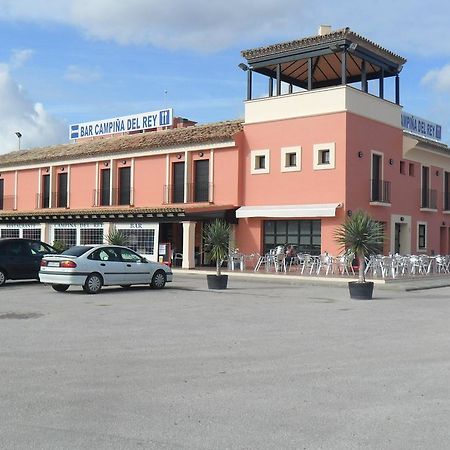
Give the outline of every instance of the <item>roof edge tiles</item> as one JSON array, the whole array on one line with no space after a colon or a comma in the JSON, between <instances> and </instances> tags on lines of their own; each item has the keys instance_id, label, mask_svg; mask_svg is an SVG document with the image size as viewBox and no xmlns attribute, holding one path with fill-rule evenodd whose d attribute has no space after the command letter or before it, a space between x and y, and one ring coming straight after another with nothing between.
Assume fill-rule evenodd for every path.
<instances>
[{"instance_id":1,"label":"roof edge tiles","mask_svg":"<svg viewBox=\"0 0 450 450\"><path fill-rule=\"evenodd\" d=\"M176 146L226 142L232 140L243 128L243 120L234 120L175 129L98 139L72 144L71 143L39 148L23 151L16 151L0 155L0 168L16 165L28 165L51 161L59 161L67 159L79 159L96 156L111 155L128 151L138 152L147 150L168 148Z\"/></svg>"},{"instance_id":2,"label":"roof edge tiles","mask_svg":"<svg viewBox=\"0 0 450 450\"><path fill-rule=\"evenodd\" d=\"M71 220L78 218L82 218L85 216L102 218L104 216L108 217L115 216L127 216L131 215L134 217L138 216L157 215L184 215L186 211L182 208L172 207L162 208L164 207L134 208L121 208L111 207L109 208L71 209L43 209L27 211L0 211L0 221L14 221L14 218L25 219L23 218L49 217L53 219L58 219L65 218Z\"/></svg>"},{"instance_id":3,"label":"roof edge tiles","mask_svg":"<svg viewBox=\"0 0 450 450\"><path fill-rule=\"evenodd\" d=\"M347 39L360 45L370 49L375 52L391 60L399 65L405 64L407 60L399 55L354 32L347 27L327 34L311 36L296 40L288 41L271 45L242 51L241 55L249 61L253 59L283 53L289 51L304 49L318 44L329 43L343 39Z\"/></svg>"}]
</instances>

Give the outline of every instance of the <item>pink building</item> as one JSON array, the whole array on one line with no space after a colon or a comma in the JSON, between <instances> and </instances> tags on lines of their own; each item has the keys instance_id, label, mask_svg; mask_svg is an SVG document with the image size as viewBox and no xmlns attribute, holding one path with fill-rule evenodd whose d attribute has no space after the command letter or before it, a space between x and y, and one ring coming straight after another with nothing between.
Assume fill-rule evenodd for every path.
<instances>
[{"instance_id":1,"label":"pink building","mask_svg":"<svg viewBox=\"0 0 450 450\"><path fill-rule=\"evenodd\" d=\"M383 253L450 253L450 149L440 141L440 126L404 113L400 101L400 73L407 60L347 29L336 31L322 26L317 36L242 52L247 63L239 66L247 72L247 96L244 120L198 126L186 120L174 120L173 125L100 138L87 137L75 143L0 155L0 236L33 236L51 243L59 239L68 245L101 243L112 228L121 229L129 236L130 246L153 260L159 259L158 243L169 242L182 257L182 267L189 268L210 262L203 249L201 236L203 224L219 216L233 224L233 245L245 253L264 252L278 244L293 244L301 252L338 254L340 250L333 238L335 228L357 209L364 209L384 225L386 237ZM267 97L252 99L254 77L266 78L268 87Z\"/></svg>"}]
</instances>

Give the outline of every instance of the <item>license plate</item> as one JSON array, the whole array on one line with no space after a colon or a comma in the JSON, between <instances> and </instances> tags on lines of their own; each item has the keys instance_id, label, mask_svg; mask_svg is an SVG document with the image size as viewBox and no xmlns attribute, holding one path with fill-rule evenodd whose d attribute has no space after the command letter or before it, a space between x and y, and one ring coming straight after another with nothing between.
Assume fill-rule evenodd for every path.
<instances>
[{"instance_id":1,"label":"license plate","mask_svg":"<svg viewBox=\"0 0 450 450\"><path fill-rule=\"evenodd\" d=\"M48 262L48 267L59 267L59 262Z\"/></svg>"}]
</instances>

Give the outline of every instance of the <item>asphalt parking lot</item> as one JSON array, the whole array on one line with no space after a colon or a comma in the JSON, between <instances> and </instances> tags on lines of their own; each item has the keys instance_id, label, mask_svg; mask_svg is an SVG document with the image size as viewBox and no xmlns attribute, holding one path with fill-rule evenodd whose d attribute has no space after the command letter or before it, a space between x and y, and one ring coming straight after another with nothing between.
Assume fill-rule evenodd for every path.
<instances>
[{"instance_id":1,"label":"asphalt parking lot","mask_svg":"<svg viewBox=\"0 0 450 450\"><path fill-rule=\"evenodd\" d=\"M97 295L87 295L75 287L62 294L35 282L9 283L0 290L0 449L400 449L449 449L450 443L450 288L411 292L375 288L375 301L351 301L344 286L315 286L291 282L232 279L228 291L208 292L204 277L180 275L165 290L107 288Z\"/></svg>"}]
</instances>

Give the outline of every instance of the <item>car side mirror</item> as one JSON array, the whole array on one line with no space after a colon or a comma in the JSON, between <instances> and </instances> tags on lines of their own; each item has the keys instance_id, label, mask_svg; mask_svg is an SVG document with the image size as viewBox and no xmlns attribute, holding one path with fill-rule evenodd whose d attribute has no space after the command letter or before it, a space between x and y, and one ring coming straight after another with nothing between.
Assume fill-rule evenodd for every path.
<instances>
[{"instance_id":1,"label":"car side mirror","mask_svg":"<svg viewBox=\"0 0 450 450\"><path fill-rule=\"evenodd\" d=\"M148 260L145 258L141 258L140 262L144 263L148 263Z\"/></svg>"}]
</instances>

